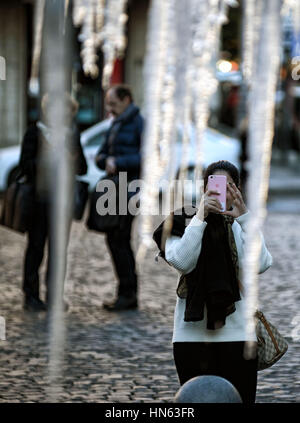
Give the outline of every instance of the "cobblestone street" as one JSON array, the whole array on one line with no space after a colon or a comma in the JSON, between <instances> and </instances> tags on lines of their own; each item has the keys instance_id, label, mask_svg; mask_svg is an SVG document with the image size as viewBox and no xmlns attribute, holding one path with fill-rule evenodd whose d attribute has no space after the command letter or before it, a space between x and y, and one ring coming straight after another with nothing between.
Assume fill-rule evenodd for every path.
<instances>
[{"instance_id":1,"label":"cobblestone street","mask_svg":"<svg viewBox=\"0 0 300 423\"><path fill-rule=\"evenodd\" d=\"M139 269L140 281L139 299L140 305L139 310L116 313L110 313L102 309L102 301L113 296L116 284L105 243L104 236L87 231L83 222L74 222L68 252L68 270L65 291L65 297L70 306L66 316L66 335L64 365L62 377L62 388L58 401L66 402L172 402L179 385L172 356L172 324L177 273L161 260L155 261L156 248L148 251L143 269ZM48 377L49 322L46 314L33 314L24 312L22 306L23 300L21 288L24 247L26 238L0 227L0 282L1 286L0 313L6 320L6 341L0 341L0 402L45 402L49 400ZM266 220L264 233L268 247L274 259L273 267L260 277L260 304L263 311L287 338L289 342L289 351L275 366L259 373L257 397L257 403L300 402L300 307L299 279L300 269L300 214L277 213L272 211Z\"/></svg>"}]
</instances>

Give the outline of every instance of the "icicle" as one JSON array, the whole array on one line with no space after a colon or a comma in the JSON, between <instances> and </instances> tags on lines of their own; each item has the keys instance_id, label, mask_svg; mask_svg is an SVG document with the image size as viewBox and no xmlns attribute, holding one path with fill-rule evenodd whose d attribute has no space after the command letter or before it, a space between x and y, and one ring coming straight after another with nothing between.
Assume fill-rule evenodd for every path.
<instances>
[{"instance_id":1,"label":"icicle","mask_svg":"<svg viewBox=\"0 0 300 423\"><path fill-rule=\"evenodd\" d=\"M67 103L65 94L67 90L66 82L69 75L68 69L69 55L71 50L69 37L70 31L63 32L63 23L70 21L64 17L64 3L46 1L44 29L45 35L43 42L43 61L41 70L44 83L43 88L47 94L46 101L46 107L42 110L45 114L45 122L50 129L50 138L43 143L41 159L45 166L45 176L48 194L51 199L48 206L50 219L51 243L51 257L49 302L51 306L49 310L49 359L48 370L49 384L47 391L49 402L58 402L62 389L62 377L65 340L65 325L63 307L63 298L69 225L71 217L72 195L73 190L72 181L72 173L68 147L71 120L70 107Z\"/></svg>"},{"instance_id":2,"label":"icicle","mask_svg":"<svg viewBox=\"0 0 300 423\"><path fill-rule=\"evenodd\" d=\"M69 6L70 0L65 0L65 4L64 15L65 20L66 19L67 13Z\"/></svg>"},{"instance_id":3,"label":"icicle","mask_svg":"<svg viewBox=\"0 0 300 423\"><path fill-rule=\"evenodd\" d=\"M32 95L38 95L39 91L39 77L40 61L42 42L42 31L44 18L45 0L38 0L35 5L35 12L34 35L34 45L32 63L31 70L31 74L29 84L29 90Z\"/></svg>"},{"instance_id":4,"label":"icicle","mask_svg":"<svg viewBox=\"0 0 300 423\"><path fill-rule=\"evenodd\" d=\"M67 18L70 2L70 0L65 0L64 13L64 19L63 32L65 35L66 23Z\"/></svg>"},{"instance_id":5,"label":"icicle","mask_svg":"<svg viewBox=\"0 0 300 423\"><path fill-rule=\"evenodd\" d=\"M249 208L251 212L247 226L245 245L245 252L243 269L243 280L247 305L247 333L250 334L254 329L255 324L253 316L258 304L258 275L259 257L261 246L259 232L262 228L266 214L266 204L268 189L269 172L273 137L275 96L279 67L280 45L280 35L278 29L280 25L280 0L265 0L261 7L256 8L255 17L260 24L258 34L260 41L257 49L256 60L253 64L253 70L251 78L251 86L249 114L249 152L250 160L248 164L249 178L247 186ZM246 356L251 356L253 344L249 342L245 352Z\"/></svg>"}]
</instances>

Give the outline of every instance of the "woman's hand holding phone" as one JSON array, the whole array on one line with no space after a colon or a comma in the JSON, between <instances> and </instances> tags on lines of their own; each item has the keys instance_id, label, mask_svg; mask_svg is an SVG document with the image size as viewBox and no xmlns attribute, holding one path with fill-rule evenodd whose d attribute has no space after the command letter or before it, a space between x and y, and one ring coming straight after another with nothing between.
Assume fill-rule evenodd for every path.
<instances>
[{"instance_id":1,"label":"woman's hand holding phone","mask_svg":"<svg viewBox=\"0 0 300 423\"><path fill-rule=\"evenodd\" d=\"M209 213L221 213L226 210L226 176L222 175L209 175L207 185L207 190L202 196L199 209L198 216L201 220L205 219Z\"/></svg>"},{"instance_id":2,"label":"woman's hand holding phone","mask_svg":"<svg viewBox=\"0 0 300 423\"><path fill-rule=\"evenodd\" d=\"M222 207L220 202L215 196L215 195L219 195L219 191L209 190L202 195L197 216L200 220L204 220L208 215L210 212L215 213L222 213Z\"/></svg>"},{"instance_id":3,"label":"woman's hand holding phone","mask_svg":"<svg viewBox=\"0 0 300 423\"><path fill-rule=\"evenodd\" d=\"M227 179L226 175L221 175L217 174L215 175L209 175L208 177L207 186L207 190L210 191L212 196L216 196L220 203L222 208L222 211L226 211L226 207L227 199L226 201L227 193ZM217 191L217 195L213 193Z\"/></svg>"},{"instance_id":4,"label":"woman's hand holding phone","mask_svg":"<svg viewBox=\"0 0 300 423\"><path fill-rule=\"evenodd\" d=\"M232 205L232 210L228 211L225 211L223 214L236 218L244 214L248 211L243 199L242 195L240 191L236 186L235 184L227 184L227 188L233 200Z\"/></svg>"},{"instance_id":5,"label":"woman's hand holding phone","mask_svg":"<svg viewBox=\"0 0 300 423\"><path fill-rule=\"evenodd\" d=\"M208 215L210 213L217 213L227 215L236 218L244 214L248 211L240 191L233 182L227 183L227 178L223 175L211 175L208 177L207 190L202 196L197 215L200 220L204 220ZM230 207L230 211L226 209Z\"/></svg>"}]
</instances>

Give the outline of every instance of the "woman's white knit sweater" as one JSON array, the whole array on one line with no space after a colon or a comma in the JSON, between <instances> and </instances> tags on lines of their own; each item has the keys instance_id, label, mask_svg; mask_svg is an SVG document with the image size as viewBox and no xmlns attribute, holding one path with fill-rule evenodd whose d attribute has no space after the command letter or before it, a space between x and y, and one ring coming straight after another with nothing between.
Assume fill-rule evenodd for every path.
<instances>
[{"instance_id":1,"label":"woman's white knit sweater","mask_svg":"<svg viewBox=\"0 0 300 423\"><path fill-rule=\"evenodd\" d=\"M230 315L226 317L226 323L222 328L214 330L208 330L206 327L207 321L205 308L205 316L202 321L194 322L185 322L184 319L186 300L178 297L175 310L174 321L173 342L226 342L251 340L256 341L256 336L254 330L249 334L246 329L246 307L245 300L241 291L241 300L235 303L236 311ZM180 274L189 274L196 266L201 249L202 239L207 223L194 216L186 228L182 237L172 236L167 239L165 250L165 257L169 264L178 270ZM250 212L248 212L235 219L232 228L238 253L240 272L242 268L244 252L245 234L245 225ZM266 271L272 264L272 257L266 247L261 233L261 243L260 264L259 273ZM243 292L245 292L247 287L243 287Z\"/></svg>"}]
</instances>

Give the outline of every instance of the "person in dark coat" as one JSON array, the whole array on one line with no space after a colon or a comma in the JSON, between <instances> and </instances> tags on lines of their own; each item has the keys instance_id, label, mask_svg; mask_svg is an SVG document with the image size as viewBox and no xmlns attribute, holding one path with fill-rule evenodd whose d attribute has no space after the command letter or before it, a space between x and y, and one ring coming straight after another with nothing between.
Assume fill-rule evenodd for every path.
<instances>
[{"instance_id":1,"label":"person in dark coat","mask_svg":"<svg viewBox=\"0 0 300 423\"><path fill-rule=\"evenodd\" d=\"M43 121L39 121L28 128L23 138L21 154L19 166L22 174L26 177L29 182L33 183L35 190L35 196L34 213L31 224L28 230L28 242L25 254L23 279L24 305L24 309L30 311L46 311L50 303L51 259L51 250L53 246L52 232L50 229L50 213L52 201L50 182L51 174L51 168L49 151L53 148L50 143L51 139L50 134L51 130L47 125L45 119L46 111L49 106L49 101L48 94L45 94L42 101ZM75 174L80 175L86 174L87 170L87 164L82 149L80 141L80 134L75 124L73 122L66 130L66 142L71 166L74 173L74 182L75 180ZM40 299L39 274L39 269L44 257L45 244L48 239L48 259L46 277L46 303ZM72 123L77 111L79 104L66 93L67 111L72 117Z\"/></svg>"},{"instance_id":2,"label":"person in dark coat","mask_svg":"<svg viewBox=\"0 0 300 423\"><path fill-rule=\"evenodd\" d=\"M106 94L105 100L107 112L114 118L104 144L96 156L96 163L99 168L106 171L108 177L117 175L121 172L126 172L128 182L139 178L141 170L141 155L140 151L143 126L143 120L138 107L134 104L131 91L128 86L120 84L110 87ZM119 228L107 232L106 239L107 243L118 279L117 299L110 303L104 303L104 309L112 311L116 311L125 309L136 308L138 304L137 297L138 282L135 267L135 260L130 241L131 239L131 229L134 216L129 214L126 218L126 224Z\"/></svg>"}]
</instances>

